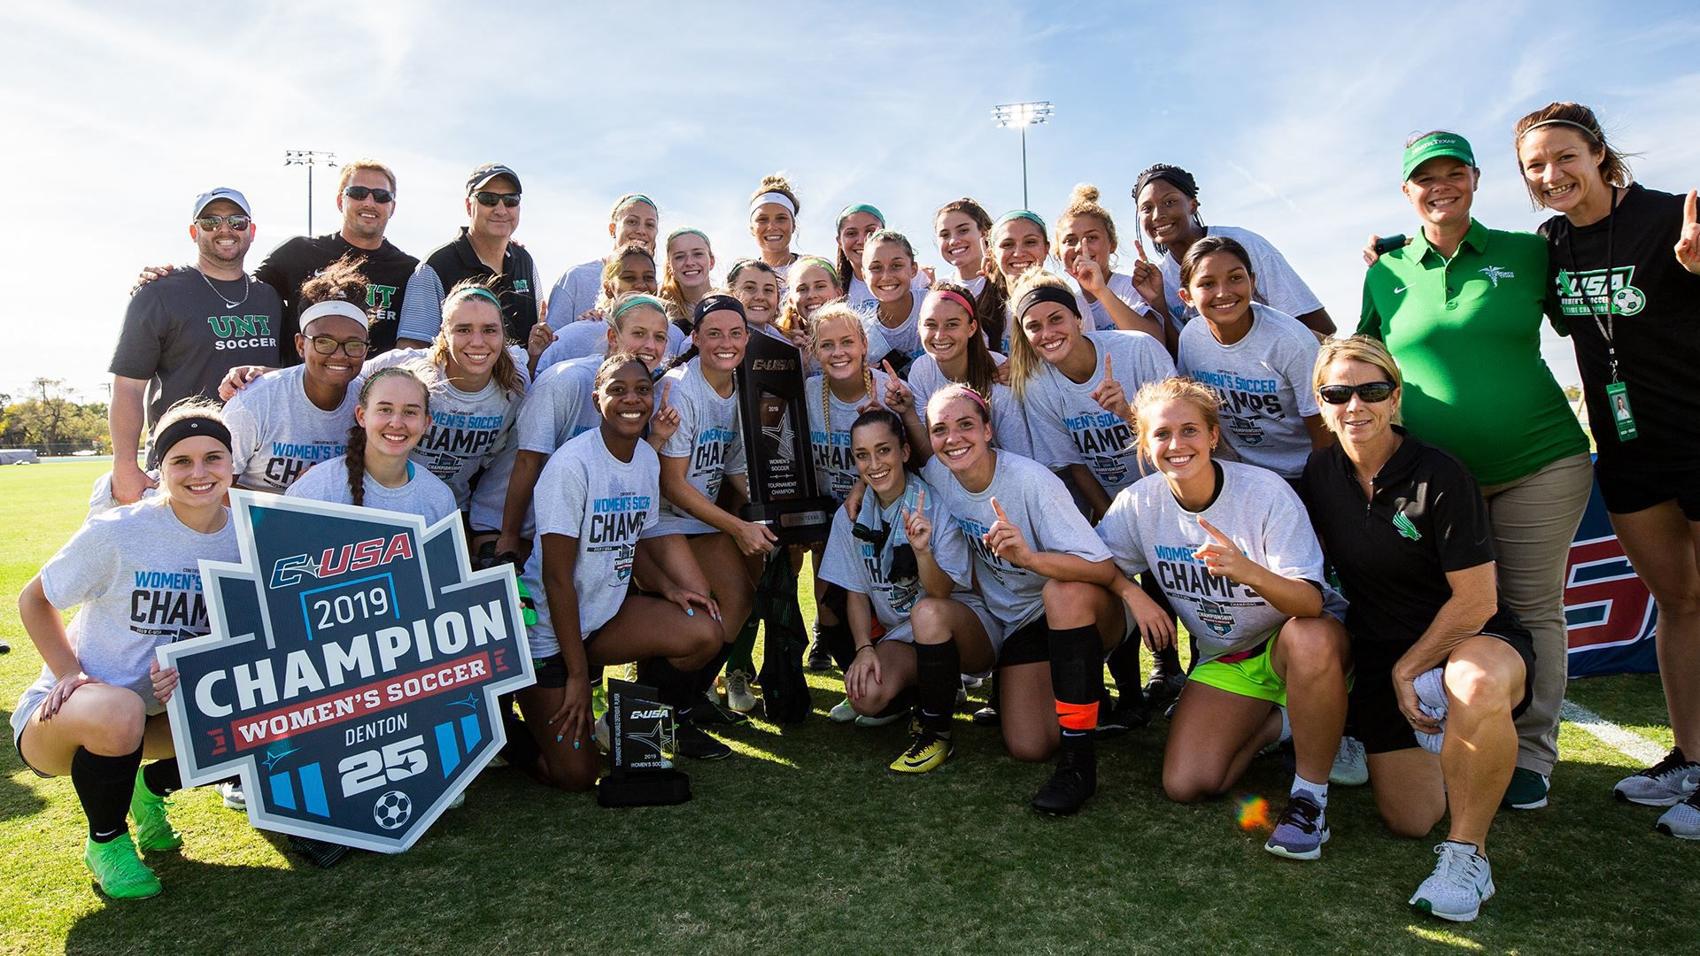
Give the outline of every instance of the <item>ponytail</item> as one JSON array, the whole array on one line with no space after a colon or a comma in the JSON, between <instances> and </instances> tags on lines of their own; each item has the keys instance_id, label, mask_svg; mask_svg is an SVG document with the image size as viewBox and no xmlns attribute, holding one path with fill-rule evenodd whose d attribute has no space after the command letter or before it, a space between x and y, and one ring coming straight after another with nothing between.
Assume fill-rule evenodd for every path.
<instances>
[{"instance_id":1,"label":"ponytail","mask_svg":"<svg viewBox=\"0 0 1700 956\"><path fill-rule=\"evenodd\" d=\"M364 459L366 437L365 428L358 423L351 427L347 435L345 451L346 476L352 505L363 506L364 500L364 482L366 473Z\"/></svg>"}]
</instances>

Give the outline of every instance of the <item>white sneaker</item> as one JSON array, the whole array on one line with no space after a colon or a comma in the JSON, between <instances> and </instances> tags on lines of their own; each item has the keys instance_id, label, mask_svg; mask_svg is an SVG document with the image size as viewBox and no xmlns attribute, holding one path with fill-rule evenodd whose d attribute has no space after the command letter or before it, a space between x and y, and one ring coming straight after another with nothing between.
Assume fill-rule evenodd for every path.
<instances>
[{"instance_id":1,"label":"white sneaker","mask_svg":"<svg viewBox=\"0 0 1700 956\"><path fill-rule=\"evenodd\" d=\"M907 720L911 715L909 711L903 710L882 716L878 715L857 715L854 719L854 724L859 727L867 728L882 727L901 720Z\"/></svg>"},{"instance_id":2,"label":"white sneaker","mask_svg":"<svg viewBox=\"0 0 1700 956\"><path fill-rule=\"evenodd\" d=\"M850 723L857 720L858 714L847 697L831 708L828 715L830 720L837 723Z\"/></svg>"},{"instance_id":3,"label":"white sneaker","mask_svg":"<svg viewBox=\"0 0 1700 956\"><path fill-rule=\"evenodd\" d=\"M1496 891L1492 879L1489 861L1475 852L1471 845L1450 841L1435 846L1435 852L1439 858L1431 875L1423 881L1408 902L1419 911L1454 922L1468 922L1477 918L1481 904L1492 898Z\"/></svg>"},{"instance_id":4,"label":"white sneaker","mask_svg":"<svg viewBox=\"0 0 1700 956\"><path fill-rule=\"evenodd\" d=\"M733 711L746 714L755 709L756 700L750 689L751 675L742 670L733 670L726 673L725 678L726 706Z\"/></svg>"},{"instance_id":5,"label":"white sneaker","mask_svg":"<svg viewBox=\"0 0 1700 956\"><path fill-rule=\"evenodd\" d=\"M1669 754L1651 767L1621 779L1614 787L1614 795L1620 800L1646 806L1669 807L1679 804L1700 788L1700 764L1687 759L1679 748L1673 748Z\"/></svg>"},{"instance_id":6,"label":"white sneaker","mask_svg":"<svg viewBox=\"0 0 1700 956\"><path fill-rule=\"evenodd\" d=\"M1700 840L1700 789L1683 801L1673 806L1662 815L1656 824L1657 831L1665 835L1687 840Z\"/></svg>"},{"instance_id":7,"label":"white sneaker","mask_svg":"<svg viewBox=\"0 0 1700 956\"><path fill-rule=\"evenodd\" d=\"M1436 720L1441 726L1441 732L1434 734L1414 732L1419 744L1423 749L1435 754L1440 754L1444 741L1444 728L1449 706L1444 684L1442 667L1436 667L1418 676L1413 685L1419 701L1419 709L1426 715Z\"/></svg>"},{"instance_id":8,"label":"white sneaker","mask_svg":"<svg viewBox=\"0 0 1700 956\"><path fill-rule=\"evenodd\" d=\"M1331 784L1345 786L1361 786L1367 784L1369 777L1365 746L1355 738L1343 735L1328 779Z\"/></svg>"},{"instance_id":9,"label":"white sneaker","mask_svg":"<svg viewBox=\"0 0 1700 956\"><path fill-rule=\"evenodd\" d=\"M246 807L245 795L240 781L222 783L217 786L217 790L225 807L233 810L244 811Z\"/></svg>"}]
</instances>

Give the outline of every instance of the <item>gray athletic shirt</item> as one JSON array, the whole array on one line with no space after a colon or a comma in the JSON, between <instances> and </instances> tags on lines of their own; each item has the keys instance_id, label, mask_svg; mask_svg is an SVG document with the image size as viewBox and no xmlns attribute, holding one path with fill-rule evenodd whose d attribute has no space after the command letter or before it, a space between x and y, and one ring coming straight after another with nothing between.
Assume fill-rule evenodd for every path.
<instances>
[{"instance_id":1,"label":"gray athletic shirt","mask_svg":"<svg viewBox=\"0 0 1700 956\"><path fill-rule=\"evenodd\" d=\"M679 427L660 451L666 458L687 458L686 481L712 502L717 499L724 475L737 475L746 473L745 455L737 409L737 392L723 399L701 374L699 358L693 358L684 366L673 369L664 376L663 388L670 382L669 403L679 414ZM717 530L662 499L657 534L708 533Z\"/></svg>"},{"instance_id":2,"label":"gray athletic shirt","mask_svg":"<svg viewBox=\"0 0 1700 956\"><path fill-rule=\"evenodd\" d=\"M908 316L896 328L883 325L879 317L877 300L862 313L862 323L868 344L867 353L869 361L877 362L887 353L895 351L913 360L924 354L918 327L918 320L925 298L925 292L911 290L912 306Z\"/></svg>"},{"instance_id":3,"label":"gray athletic shirt","mask_svg":"<svg viewBox=\"0 0 1700 956\"><path fill-rule=\"evenodd\" d=\"M1252 304L1252 328L1242 340L1228 347L1216 341L1207 322L1189 322L1180 332L1177 365L1181 373L1211 387L1221 398L1221 424L1224 437L1243 461L1271 470L1291 480L1300 477L1311 450L1311 439L1302 419L1320 412L1311 382L1319 342L1309 329L1295 319L1266 305Z\"/></svg>"},{"instance_id":4,"label":"gray athletic shirt","mask_svg":"<svg viewBox=\"0 0 1700 956\"><path fill-rule=\"evenodd\" d=\"M594 307L601 290L601 276L606 261L598 258L577 265L567 270L551 289L548 300L547 320L550 327L558 331L562 328L576 323L584 312Z\"/></svg>"},{"instance_id":5,"label":"gray athletic shirt","mask_svg":"<svg viewBox=\"0 0 1700 956\"><path fill-rule=\"evenodd\" d=\"M913 509L923 493L926 516L932 527L931 548L934 560L949 577L957 590L969 590L973 584L968 547L941 497L922 477L909 475L903 497L882 509L871 489L864 498L862 509L878 509L881 527L891 529L883 547L876 550L874 543L855 537L848 511L840 506L835 515L820 569L821 579L867 596L879 622L888 632L906 623L916 601L924 594L918 576L892 580L889 574L893 550L907 541L902 512ZM864 514L861 524L869 525Z\"/></svg>"},{"instance_id":6,"label":"gray athletic shirt","mask_svg":"<svg viewBox=\"0 0 1700 956\"><path fill-rule=\"evenodd\" d=\"M998 452L992 482L978 494L965 490L939 458L928 460L922 475L938 493L974 558L976 588L994 619L1002 623L1007 634L1043 615L1042 591L1046 577L1014 566L995 555L983 540L997 516L990 502L994 497L1033 550L1073 554L1091 562L1110 559L1110 552L1073 503L1065 484L1044 466L1031 459L1007 452Z\"/></svg>"},{"instance_id":7,"label":"gray athletic shirt","mask_svg":"<svg viewBox=\"0 0 1700 956\"><path fill-rule=\"evenodd\" d=\"M574 437L600 424L600 416L591 397L600 360L591 356L561 363L539 373L519 410L513 433L519 450L550 454Z\"/></svg>"},{"instance_id":8,"label":"gray athletic shirt","mask_svg":"<svg viewBox=\"0 0 1700 956\"><path fill-rule=\"evenodd\" d=\"M1132 330L1086 331L1083 336L1093 344L1098 362L1088 380L1075 384L1053 366L1041 360L1039 372L1026 384L1025 401L1027 423L1037 458L1055 470L1074 464L1085 464L1110 496L1139 480L1137 441L1128 422L1101 407L1091 396L1102 381L1106 356L1112 360L1112 371L1130 403L1142 384L1174 376L1174 366L1165 349L1152 337Z\"/></svg>"},{"instance_id":9,"label":"gray athletic shirt","mask_svg":"<svg viewBox=\"0 0 1700 956\"><path fill-rule=\"evenodd\" d=\"M39 571L43 592L55 609L79 608L66 629L83 671L102 682L132 690L141 697L149 714L163 713L164 705L154 698L149 673L156 647L209 633L209 627L198 560L233 562L239 559L237 536L227 509L222 529L205 535L183 525L167 501L154 500L118 507L89 519ZM11 718L18 732L57 677L44 665L40 679L26 693Z\"/></svg>"},{"instance_id":10,"label":"gray athletic shirt","mask_svg":"<svg viewBox=\"0 0 1700 956\"><path fill-rule=\"evenodd\" d=\"M364 507L421 515L428 525L457 512L453 491L431 472L410 462L410 478L398 488L389 488L379 483L370 474L364 475ZM290 486L285 495L313 500L348 504L353 504L348 482L347 458L345 456L315 465Z\"/></svg>"},{"instance_id":11,"label":"gray athletic shirt","mask_svg":"<svg viewBox=\"0 0 1700 956\"><path fill-rule=\"evenodd\" d=\"M1034 452L1023 407L1008 387L994 382L992 386L991 407L995 446L1028 457L1034 457ZM928 402L935 392L953 383L942 371L931 355L923 355L910 366L907 381L914 398L914 402L924 424L928 422L926 411Z\"/></svg>"},{"instance_id":12,"label":"gray athletic shirt","mask_svg":"<svg viewBox=\"0 0 1700 956\"><path fill-rule=\"evenodd\" d=\"M605 358L608 348L607 334L610 327L606 321L574 321L557 330L557 338L539 357L537 365L538 377L545 370L561 363L584 357ZM669 321L667 334L668 340L663 360L670 360L683 352L687 344L686 334Z\"/></svg>"},{"instance_id":13,"label":"gray athletic shirt","mask_svg":"<svg viewBox=\"0 0 1700 956\"><path fill-rule=\"evenodd\" d=\"M544 534L562 535L578 540L577 558L572 577L578 603L581 640L616 616L630 586L637 542L646 530L656 529L660 501L658 456L648 442L637 441L632 462L622 462L608 450L600 428L581 434L560 448L550 459L539 478L536 498L537 536L522 578L534 599L538 621L529 628L529 643L534 660L552 656L560 651L548 609L542 567Z\"/></svg>"},{"instance_id":14,"label":"gray athletic shirt","mask_svg":"<svg viewBox=\"0 0 1700 956\"><path fill-rule=\"evenodd\" d=\"M839 502L843 501L859 476L854 464L849 431L860 413L859 408L868 401L868 396L855 404L844 403L828 391L831 408L829 430L827 420L823 417L822 394L825 378L818 374L806 379L804 399L807 409L810 433L810 451L816 473L818 490ZM881 407L889 376L877 368L872 370L875 398L880 399Z\"/></svg>"},{"instance_id":15,"label":"gray athletic shirt","mask_svg":"<svg viewBox=\"0 0 1700 956\"><path fill-rule=\"evenodd\" d=\"M458 508L463 510L468 506L472 477L501 450L524 395L510 395L494 377L480 390L470 394L451 385L444 371L430 362L428 349L396 349L367 361L364 371L368 375L382 368L406 363L431 387L431 425L410 458L429 469L454 491Z\"/></svg>"},{"instance_id":16,"label":"gray athletic shirt","mask_svg":"<svg viewBox=\"0 0 1700 956\"><path fill-rule=\"evenodd\" d=\"M181 398L198 395L217 401L219 382L230 368L242 365L277 366L281 360L277 336L283 307L276 291L258 279L210 280L216 291L196 268L182 268L143 286L130 299L109 370L114 375L147 381L144 403L146 425L150 432L166 409Z\"/></svg>"},{"instance_id":17,"label":"gray athletic shirt","mask_svg":"<svg viewBox=\"0 0 1700 956\"><path fill-rule=\"evenodd\" d=\"M1180 506L1163 475L1150 475L1118 495L1097 528L1121 570L1129 576L1150 570L1197 644L1201 662L1254 648L1289 618L1248 587L1211 575L1194 552L1212 539L1198 523L1200 516L1217 528L1251 559L1279 575L1320 584L1323 580L1323 555L1303 504L1287 482L1269 470L1233 462L1220 462L1223 484L1215 501L1201 512L1190 512Z\"/></svg>"},{"instance_id":18,"label":"gray athletic shirt","mask_svg":"<svg viewBox=\"0 0 1700 956\"><path fill-rule=\"evenodd\" d=\"M248 488L282 492L314 464L344 456L349 429L355 424L354 410L358 404L359 382L350 383L338 408L327 412L312 403L305 393L305 364L265 373L233 396L225 406L224 419L232 435L233 467L239 483Z\"/></svg>"}]
</instances>

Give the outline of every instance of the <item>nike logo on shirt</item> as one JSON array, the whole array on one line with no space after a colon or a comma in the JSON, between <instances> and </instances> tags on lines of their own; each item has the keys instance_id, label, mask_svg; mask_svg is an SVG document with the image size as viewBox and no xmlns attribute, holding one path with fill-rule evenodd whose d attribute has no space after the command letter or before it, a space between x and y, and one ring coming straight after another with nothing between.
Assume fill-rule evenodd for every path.
<instances>
[{"instance_id":1,"label":"nike logo on shirt","mask_svg":"<svg viewBox=\"0 0 1700 956\"><path fill-rule=\"evenodd\" d=\"M1394 294L1400 294L1404 292L1409 287L1405 286L1396 287L1392 290Z\"/></svg>"}]
</instances>

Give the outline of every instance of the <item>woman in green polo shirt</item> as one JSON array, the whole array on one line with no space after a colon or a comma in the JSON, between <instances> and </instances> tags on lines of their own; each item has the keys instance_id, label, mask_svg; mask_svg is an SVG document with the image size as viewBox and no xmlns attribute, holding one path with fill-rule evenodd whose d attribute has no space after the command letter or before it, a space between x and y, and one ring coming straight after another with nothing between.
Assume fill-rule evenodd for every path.
<instances>
[{"instance_id":1,"label":"woman in green polo shirt","mask_svg":"<svg viewBox=\"0 0 1700 956\"><path fill-rule=\"evenodd\" d=\"M1518 809L1542 808L1557 755L1557 728L1566 683L1567 639L1563 608L1563 579L1567 555L1593 484L1587 439L1539 350L1546 292L1547 246L1537 235L1487 229L1469 214L1480 175L1467 140L1453 132L1433 131L1409 140L1403 155L1403 190L1423 225L1406 247L1381 256L1367 271L1359 332L1383 340L1405 373L1404 422L1413 434L1457 457L1476 477L1489 507L1501 595L1535 639L1536 669L1531 705L1518 721L1519 754L1506 802Z\"/></svg>"}]
</instances>

